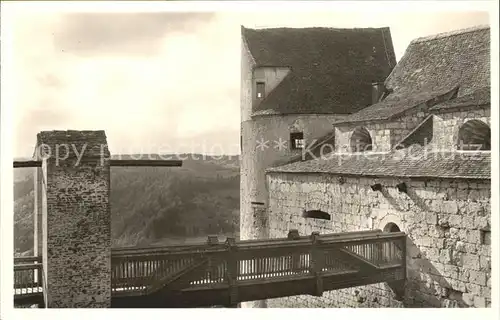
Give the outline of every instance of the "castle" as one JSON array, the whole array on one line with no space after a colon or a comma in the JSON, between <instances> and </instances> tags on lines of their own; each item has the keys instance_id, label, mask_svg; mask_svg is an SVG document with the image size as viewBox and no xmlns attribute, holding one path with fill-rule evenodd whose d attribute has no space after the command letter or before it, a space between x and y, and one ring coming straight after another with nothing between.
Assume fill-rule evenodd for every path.
<instances>
[{"instance_id":1,"label":"castle","mask_svg":"<svg viewBox=\"0 0 500 320\"><path fill-rule=\"evenodd\" d=\"M241 239L284 238L290 229L298 229L303 236L317 230L322 233L377 229L388 231L404 231L408 236L406 293L399 298L386 283L327 292L322 297L298 296L256 302L250 305L262 307L490 307L491 303L490 168L490 28L481 26L413 40L397 65L389 28L341 29L319 28L290 29L286 28L252 30L242 27L241 80Z\"/></svg>"}]
</instances>

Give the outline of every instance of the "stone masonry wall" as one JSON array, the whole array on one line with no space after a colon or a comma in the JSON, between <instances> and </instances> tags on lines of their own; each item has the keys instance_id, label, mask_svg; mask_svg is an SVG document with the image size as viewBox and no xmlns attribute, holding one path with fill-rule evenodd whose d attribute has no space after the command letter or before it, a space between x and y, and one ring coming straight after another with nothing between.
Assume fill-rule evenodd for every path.
<instances>
[{"instance_id":1,"label":"stone masonry wall","mask_svg":"<svg viewBox=\"0 0 500 320\"><path fill-rule=\"evenodd\" d=\"M422 122L429 113L424 112L424 107L411 110L412 111L392 121L374 121L364 122L363 125L369 132L372 140L373 148L372 146L374 152L385 152L390 150ZM350 124L348 125L338 125L336 128L336 137L335 135L336 152L351 152L350 147L350 142L353 132L360 124Z\"/></svg>"},{"instance_id":2,"label":"stone masonry wall","mask_svg":"<svg viewBox=\"0 0 500 320\"><path fill-rule=\"evenodd\" d=\"M478 120L482 121L491 127L490 108L478 108L473 110L461 110L434 115L434 119L433 142L442 149L455 149L458 141L458 133L462 124L470 120Z\"/></svg>"},{"instance_id":3,"label":"stone masonry wall","mask_svg":"<svg viewBox=\"0 0 500 320\"><path fill-rule=\"evenodd\" d=\"M269 230L271 238L285 237L290 229L298 229L301 235L309 235L313 230L322 233L377 229L383 229L389 223L394 223L408 235L407 282L404 300L398 301L390 288L384 283L326 292L320 297L304 295L267 300L268 307L486 307L491 307L491 263L490 228L490 180L404 180L409 188L407 194L398 192L395 186L402 180L394 179L377 179L384 187L382 192L372 191L370 187L376 180L364 177L346 178L344 184L340 184L336 175L271 173L266 176L269 188ZM302 210L319 209L332 215L331 220L320 220L301 217Z\"/></svg>"},{"instance_id":4,"label":"stone masonry wall","mask_svg":"<svg viewBox=\"0 0 500 320\"><path fill-rule=\"evenodd\" d=\"M57 308L76 308L111 307L111 222L109 202L110 178L109 155L106 144L106 138L103 131L54 131L40 133L38 138L39 146L43 144L50 147L50 156L45 160L47 181L47 211L44 220L45 243L44 248L44 267L46 272L48 307ZM55 150L59 147L59 156L55 156Z\"/></svg>"}]
</instances>

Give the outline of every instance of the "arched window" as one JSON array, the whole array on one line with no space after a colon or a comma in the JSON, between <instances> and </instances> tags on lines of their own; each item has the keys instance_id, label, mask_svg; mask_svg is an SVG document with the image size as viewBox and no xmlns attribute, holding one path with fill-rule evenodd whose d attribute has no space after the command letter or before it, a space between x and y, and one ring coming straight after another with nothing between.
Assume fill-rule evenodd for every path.
<instances>
[{"instance_id":1,"label":"arched window","mask_svg":"<svg viewBox=\"0 0 500 320\"><path fill-rule=\"evenodd\" d=\"M353 132L351 137L350 144L351 152L356 152L371 151L372 149L372 140L370 134L366 128L362 127L357 127Z\"/></svg>"},{"instance_id":2,"label":"arched window","mask_svg":"<svg viewBox=\"0 0 500 320\"><path fill-rule=\"evenodd\" d=\"M327 213L319 210L311 210L307 211L304 211L303 213L303 217L306 218L310 218L327 220L331 220L331 218L330 214Z\"/></svg>"},{"instance_id":3,"label":"arched window","mask_svg":"<svg viewBox=\"0 0 500 320\"><path fill-rule=\"evenodd\" d=\"M485 123L479 120L469 120L461 126L458 133L458 137L457 146L458 150L491 150L491 131L489 126Z\"/></svg>"}]
</instances>

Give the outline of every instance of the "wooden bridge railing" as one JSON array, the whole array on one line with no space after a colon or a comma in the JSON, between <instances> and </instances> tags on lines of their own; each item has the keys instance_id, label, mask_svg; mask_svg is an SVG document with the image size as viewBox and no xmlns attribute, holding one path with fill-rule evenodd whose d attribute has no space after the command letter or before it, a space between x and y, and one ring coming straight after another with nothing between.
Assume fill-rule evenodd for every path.
<instances>
[{"instance_id":1,"label":"wooden bridge railing","mask_svg":"<svg viewBox=\"0 0 500 320\"><path fill-rule=\"evenodd\" d=\"M41 257L15 257L14 260L14 285L15 295L18 296L38 294L42 293L43 289L42 261Z\"/></svg>"},{"instance_id":2,"label":"wooden bridge railing","mask_svg":"<svg viewBox=\"0 0 500 320\"><path fill-rule=\"evenodd\" d=\"M386 269L401 273L405 266L405 247L406 235L402 233L384 233L380 230L374 230L338 234L321 235L314 233L310 236L300 236L291 232L288 238L238 241L228 239L224 244L214 241L198 245L185 245L151 248L121 248L112 250L112 289L114 293L125 292L143 295L166 286L173 289L198 288L224 286L255 281L269 281L287 278L323 274L356 273L361 271Z\"/></svg>"}]
</instances>

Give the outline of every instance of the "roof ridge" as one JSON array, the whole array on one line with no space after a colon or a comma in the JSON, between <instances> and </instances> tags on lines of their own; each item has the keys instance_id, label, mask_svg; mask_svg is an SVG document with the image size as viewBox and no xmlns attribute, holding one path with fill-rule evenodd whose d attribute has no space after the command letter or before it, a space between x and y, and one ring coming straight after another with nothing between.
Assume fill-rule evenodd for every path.
<instances>
[{"instance_id":1,"label":"roof ridge","mask_svg":"<svg viewBox=\"0 0 500 320\"><path fill-rule=\"evenodd\" d=\"M435 40L444 38L463 34L477 31L481 30L490 29L490 25L479 25L471 27L459 29L440 33L428 36L416 38L410 42L410 45L414 44L419 43Z\"/></svg>"}]
</instances>

